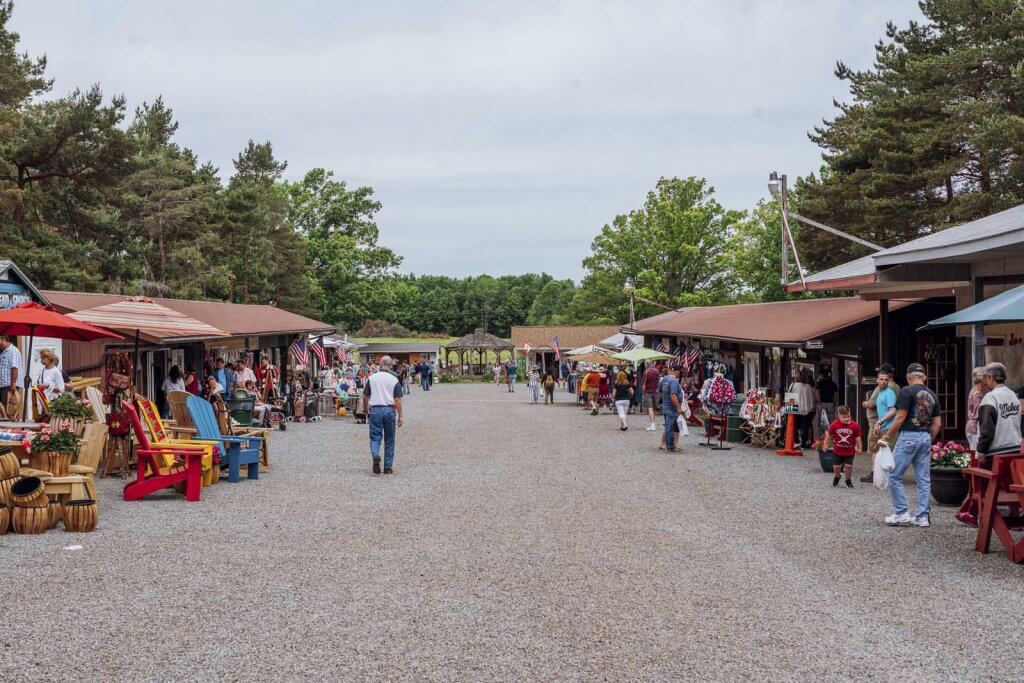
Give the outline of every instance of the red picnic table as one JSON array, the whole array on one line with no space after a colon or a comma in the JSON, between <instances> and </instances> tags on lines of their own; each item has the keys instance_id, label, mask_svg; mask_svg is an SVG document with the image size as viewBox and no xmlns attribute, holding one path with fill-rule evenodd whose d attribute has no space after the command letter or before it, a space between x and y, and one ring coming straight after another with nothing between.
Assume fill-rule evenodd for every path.
<instances>
[{"instance_id":1,"label":"red picnic table","mask_svg":"<svg viewBox=\"0 0 1024 683\"><path fill-rule=\"evenodd\" d=\"M1014 538L1011 527L1020 528L1024 521L1024 454L993 455L991 469L975 466L964 468L964 474L970 478L972 494L977 500L977 533L975 551L988 554L993 531L1013 562L1024 562L1024 536L1019 540Z\"/></svg>"}]
</instances>

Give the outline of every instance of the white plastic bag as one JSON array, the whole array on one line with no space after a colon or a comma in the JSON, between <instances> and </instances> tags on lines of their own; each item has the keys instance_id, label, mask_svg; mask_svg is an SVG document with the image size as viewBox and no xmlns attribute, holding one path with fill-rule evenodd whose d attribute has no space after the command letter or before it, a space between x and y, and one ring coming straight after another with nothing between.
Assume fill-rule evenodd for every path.
<instances>
[{"instance_id":1,"label":"white plastic bag","mask_svg":"<svg viewBox=\"0 0 1024 683\"><path fill-rule=\"evenodd\" d=\"M687 420L681 414L677 418L677 423L679 430L681 436L689 436L690 432L689 432Z\"/></svg>"},{"instance_id":2,"label":"white plastic bag","mask_svg":"<svg viewBox=\"0 0 1024 683\"><path fill-rule=\"evenodd\" d=\"M684 399L681 403L682 416L688 419L692 415L691 410L688 402Z\"/></svg>"},{"instance_id":3,"label":"white plastic bag","mask_svg":"<svg viewBox=\"0 0 1024 683\"><path fill-rule=\"evenodd\" d=\"M883 490L887 488L889 483L888 476L895 466L894 458L890 447L883 443L879 445L878 451L875 457L873 469L873 482L876 488Z\"/></svg>"}]
</instances>

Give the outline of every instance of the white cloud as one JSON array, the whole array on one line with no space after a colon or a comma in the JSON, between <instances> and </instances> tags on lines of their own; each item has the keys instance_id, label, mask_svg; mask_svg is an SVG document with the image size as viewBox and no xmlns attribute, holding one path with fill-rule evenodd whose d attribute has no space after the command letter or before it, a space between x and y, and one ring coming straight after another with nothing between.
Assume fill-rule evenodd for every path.
<instances>
[{"instance_id":1,"label":"white cloud","mask_svg":"<svg viewBox=\"0 0 1024 683\"><path fill-rule=\"evenodd\" d=\"M33 0L16 5L14 23L29 53L47 52L58 93L99 81L108 93L126 93L132 105L162 94L181 120L180 140L229 173L231 159L249 138L272 140L293 177L322 164L352 183L373 185L385 206L380 222L384 241L405 254L407 270L456 274L542 270L575 277L594 233L615 214L637 207L659 175L705 175L729 208L747 208L765 193L765 177L772 168L798 175L817 169L820 153L805 137L812 126L832 113L831 100L846 93L831 73L838 58L865 67L888 18L902 22L918 13L914 0L631 2L555 1L506 4L469 2L436 3L295 1L287 3L231 1L203 2Z\"/></svg>"}]
</instances>

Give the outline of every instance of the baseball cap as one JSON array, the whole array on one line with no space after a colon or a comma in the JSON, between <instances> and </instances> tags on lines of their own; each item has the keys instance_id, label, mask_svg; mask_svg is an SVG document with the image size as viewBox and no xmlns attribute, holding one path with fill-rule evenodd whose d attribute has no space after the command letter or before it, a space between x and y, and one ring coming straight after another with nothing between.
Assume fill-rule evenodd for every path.
<instances>
[{"instance_id":1,"label":"baseball cap","mask_svg":"<svg viewBox=\"0 0 1024 683\"><path fill-rule=\"evenodd\" d=\"M876 373L883 373L891 375L895 374L895 368L892 364L887 362L883 362L880 366L876 368Z\"/></svg>"},{"instance_id":2,"label":"baseball cap","mask_svg":"<svg viewBox=\"0 0 1024 683\"><path fill-rule=\"evenodd\" d=\"M907 374L913 374L917 373L922 374L927 374L925 368L922 364L918 363L912 363L907 366Z\"/></svg>"}]
</instances>

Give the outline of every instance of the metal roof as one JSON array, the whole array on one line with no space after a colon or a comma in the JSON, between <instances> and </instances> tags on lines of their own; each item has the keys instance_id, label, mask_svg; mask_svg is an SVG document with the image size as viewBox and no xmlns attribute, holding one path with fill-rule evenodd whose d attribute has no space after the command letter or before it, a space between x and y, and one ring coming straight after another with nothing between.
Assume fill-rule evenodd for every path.
<instances>
[{"instance_id":1,"label":"metal roof","mask_svg":"<svg viewBox=\"0 0 1024 683\"><path fill-rule=\"evenodd\" d=\"M879 303L853 297L808 299L750 304L689 308L637 321L633 329L638 333L657 336L684 336L717 339L742 343L780 345L799 345L807 341L819 339L849 326L875 318L879 315ZM891 312L912 304L910 301L890 302Z\"/></svg>"},{"instance_id":2,"label":"metal roof","mask_svg":"<svg viewBox=\"0 0 1024 683\"><path fill-rule=\"evenodd\" d=\"M864 278L875 275L876 271L873 255L869 255L819 272L805 277L807 283L836 280L842 280L856 278Z\"/></svg>"},{"instance_id":3,"label":"metal roof","mask_svg":"<svg viewBox=\"0 0 1024 683\"><path fill-rule=\"evenodd\" d=\"M256 336L280 334L323 333L336 332L336 327L273 306L265 305L241 304L218 301L199 301L153 297L151 301L229 333L233 336ZM44 293L54 306L65 311L79 311L125 300L125 295L44 290Z\"/></svg>"},{"instance_id":4,"label":"metal roof","mask_svg":"<svg viewBox=\"0 0 1024 683\"><path fill-rule=\"evenodd\" d=\"M876 265L891 265L913 261L960 256L1024 243L1024 204L988 216L947 228L876 253L872 255Z\"/></svg>"}]
</instances>

